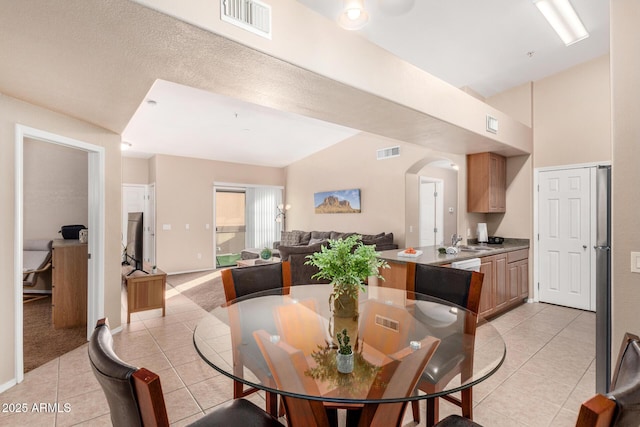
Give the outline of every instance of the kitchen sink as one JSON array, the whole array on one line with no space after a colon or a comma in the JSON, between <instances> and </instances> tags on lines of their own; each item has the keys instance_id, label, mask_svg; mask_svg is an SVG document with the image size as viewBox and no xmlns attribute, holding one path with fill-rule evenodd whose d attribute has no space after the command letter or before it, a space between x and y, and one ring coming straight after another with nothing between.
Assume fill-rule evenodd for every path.
<instances>
[{"instance_id":1,"label":"kitchen sink","mask_svg":"<svg viewBox=\"0 0 640 427\"><path fill-rule=\"evenodd\" d=\"M475 252L488 251L492 249L492 248L486 246L478 245L479 246L473 245L461 245L457 248L461 251Z\"/></svg>"}]
</instances>

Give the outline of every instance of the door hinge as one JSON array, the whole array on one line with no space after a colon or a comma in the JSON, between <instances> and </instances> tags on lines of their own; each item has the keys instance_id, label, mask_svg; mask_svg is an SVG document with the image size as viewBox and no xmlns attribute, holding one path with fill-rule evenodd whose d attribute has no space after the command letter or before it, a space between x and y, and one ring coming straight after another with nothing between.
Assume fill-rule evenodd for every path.
<instances>
[{"instance_id":1,"label":"door hinge","mask_svg":"<svg viewBox=\"0 0 640 427\"><path fill-rule=\"evenodd\" d=\"M88 253L88 259L91 259L91 253Z\"/></svg>"},{"instance_id":2,"label":"door hinge","mask_svg":"<svg viewBox=\"0 0 640 427\"><path fill-rule=\"evenodd\" d=\"M538 242L540 239L540 235L538 232L537 237Z\"/></svg>"},{"instance_id":3,"label":"door hinge","mask_svg":"<svg viewBox=\"0 0 640 427\"><path fill-rule=\"evenodd\" d=\"M434 198L437 198L438 197L438 193L436 192L434 192Z\"/></svg>"},{"instance_id":4,"label":"door hinge","mask_svg":"<svg viewBox=\"0 0 640 427\"><path fill-rule=\"evenodd\" d=\"M539 292L540 290L540 282L537 282L537 288Z\"/></svg>"},{"instance_id":5,"label":"door hinge","mask_svg":"<svg viewBox=\"0 0 640 427\"><path fill-rule=\"evenodd\" d=\"M433 229L434 233L437 233L438 229L436 228Z\"/></svg>"},{"instance_id":6,"label":"door hinge","mask_svg":"<svg viewBox=\"0 0 640 427\"><path fill-rule=\"evenodd\" d=\"M540 189L540 187L538 184L537 186L537 190L539 193Z\"/></svg>"}]
</instances>

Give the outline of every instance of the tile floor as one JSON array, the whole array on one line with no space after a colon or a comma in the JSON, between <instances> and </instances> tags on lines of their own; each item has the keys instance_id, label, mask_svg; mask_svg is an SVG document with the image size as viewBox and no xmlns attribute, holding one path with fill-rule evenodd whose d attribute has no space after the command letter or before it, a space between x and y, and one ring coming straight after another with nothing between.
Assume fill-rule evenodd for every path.
<instances>
[{"instance_id":1,"label":"tile floor","mask_svg":"<svg viewBox=\"0 0 640 427\"><path fill-rule=\"evenodd\" d=\"M595 389L595 314L546 304L535 303L523 305L495 319L491 323L503 334L507 347L507 358L496 374L474 388L474 420L486 427L517 426L574 426L581 402L592 396ZM175 426L183 426L220 404L232 398L231 381L204 363L193 348L192 332L198 321L206 312L170 286L167 293L167 315L163 318L158 310L136 313L128 326L125 322L122 331L114 336L116 351L122 359L136 366L145 366L161 376L170 422ZM0 395L3 411L11 404L26 404L27 413L0 412L0 426L65 426L78 425L95 426L110 426L109 408L89 366L86 344L26 374L23 382ZM457 407L441 401L441 417L458 412ZM250 399L264 408L262 396L254 394ZM410 411L406 411L405 425L413 425ZM57 402L59 407L46 406Z\"/></svg>"}]
</instances>

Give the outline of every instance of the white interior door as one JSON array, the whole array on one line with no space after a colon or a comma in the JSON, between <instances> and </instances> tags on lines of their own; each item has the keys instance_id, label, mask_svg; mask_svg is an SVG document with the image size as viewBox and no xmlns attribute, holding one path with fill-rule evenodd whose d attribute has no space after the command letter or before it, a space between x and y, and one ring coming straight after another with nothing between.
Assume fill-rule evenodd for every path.
<instances>
[{"instance_id":1,"label":"white interior door","mask_svg":"<svg viewBox=\"0 0 640 427\"><path fill-rule=\"evenodd\" d=\"M419 196L420 200L419 204L420 208L420 246L432 246L442 244L443 240L444 217L443 190L443 185L442 181L434 180L421 179Z\"/></svg>"},{"instance_id":2,"label":"white interior door","mask_svg":"<svg viewBox=\"0 0 640 427\"><path fill-rule=\"evenodd\" d=\"M146 205L145 197L146 195L146 185L132 185L124 184L122 187L122 244L123 249L127 243L128 212L143 212L143 220L146 225L147 220ZM146 246L144 250L146 253Z\"/></svg>"},{"instance_id":3,"label":"white interior door","mask_svg":"<svg viewBox=\"0 0 640 427\"><path fill-rule=\"evenodd\" d=\"M155 232L156 228L155 209L155 184L150 184L147 188L147 195L145 205L145 216L144 221L145 225L144 230L144 235L145 241L143 251L143 259L151 265L156 265L155 254Z\"/></svg>"},{"instance_id":4,"label":"white interior door","mask_svg":"<svg viewBox=\"0 0 640 427\"><path fill-rule=\"evenodd\" d=\"M538 216L539 246L539 301L587 310L591 309L591 202L592 188L590 167L539 172Z\"/></svg>"}]
</instances>

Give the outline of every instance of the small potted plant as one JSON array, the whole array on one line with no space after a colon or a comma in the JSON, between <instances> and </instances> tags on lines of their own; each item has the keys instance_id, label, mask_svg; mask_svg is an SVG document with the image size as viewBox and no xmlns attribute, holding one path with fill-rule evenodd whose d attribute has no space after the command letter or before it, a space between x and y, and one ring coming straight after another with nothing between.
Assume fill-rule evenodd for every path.
<instances>
[{"instance_id":1,"label":"small potted plant","mask_svg":"<svg viewBox=\"0 0 640 427\"><path fill-rule=\"evenodd\" d=\"M354 368L354 356L352 347L350 343L350 337L349 337L346 329L343 329L342 332L338 332L336 336L338 343L338 348L336 356L336 360L337 370L341 373L351 373Z\"/></svg>"},{"instance_id":2,"label":"small potted plant","mask_svg":"<svg viewBox=\"0 0 640 427\"><path fill-rule=\"evenodd\" d=\"M320 251L308 256L305 264L316 266L320 271L311 277L318 279L328 279L333 287L333 291L330 297L330 304L333 300L334 310L334 315L338 317L357 317L357 312L359 291L364 289L364 283L371 275L382 279L380 268L389 268L387 262L379 258L374 245L363 245L360 235L353 235L346 238L328 241L328 246L322 246Z\"/></svg>"},{"instance_id":3,"label":"small potted plant","mask_svg":"<svg viewBox=\"0 0 640 427\"><path fill-rule=\"evenodd\" d=\"M157 266L155 265L153 265L151 270L152 274L156 274L157 272Z\"/></svg>"}]
</instances>

